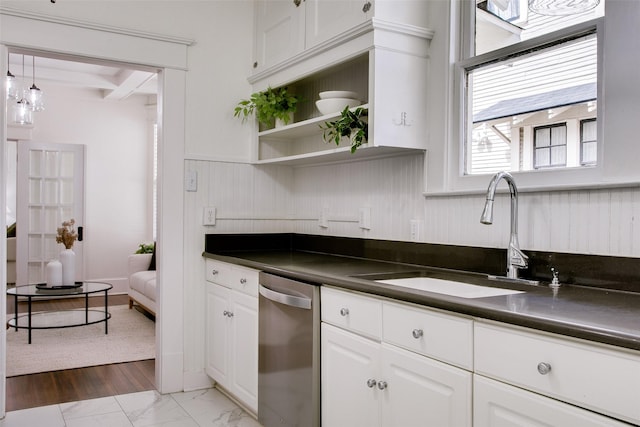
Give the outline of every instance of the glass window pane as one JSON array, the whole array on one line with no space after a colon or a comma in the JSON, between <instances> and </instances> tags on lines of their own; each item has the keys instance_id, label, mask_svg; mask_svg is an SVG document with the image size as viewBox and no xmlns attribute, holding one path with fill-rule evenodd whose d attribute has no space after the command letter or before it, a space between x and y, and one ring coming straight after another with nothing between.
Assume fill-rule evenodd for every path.
<instances>
[{"instance_id":1,"label":"glass window pane","mask_svg":"<svg viewBox=\"0 0 640 427\"><path fill-rule=\"evenodd\" d=\"M552 145L558 145L562 144L562 145L566 144L566 126L556 126L551 128L551 137Z\"/></svg>"},{"instance_id":2,"label":"glass window pane","mask_svg":"<svg viewBox=\"0 0 640 427\"><path fill-rule=\"evenodd\" d=\"M550 149L548 148L545 148L541 149L536 149L535 154L535 166L536 168L543 167L548 167L550 164Z\"/></svg>"},{"instance_id":3,"label":"glass window pane","mask_svg":"<svg viewBox=\"0 0 640 427\"><path fill-rule=\"evenodd\" d=\"M597 156L597 142L589 142L583 144L582 149L582 164L592 164L596 162Z\"/></svg>"},{"instance_id":4,"label":"glass window pane","mask_svg":"<svg viewBox=\"0 0 640 427\"><path fill-rule=\"evenodd\" d=\"M475 54L477 55L488 52L561 29L583 22L604 16L605 0L601 0L597 7L583 13L574 13L568 16L549 16L529 11L527 0L482 0L477 2L475 10ZM581 3L572 0L568 3Z\"/></svg>"},{"instance_id":5,"label":"glass window pane","mask_svg":"<svg viewBox=\"0 0 640 427\"><path fill-rule=\"evenodd\" d=\"M551 147L551 158L550 160L551 166L566 166L566 148L565 144L560 146L555 146Z\"/></svg>"},{"instance_id":6,"label":"glass window pane","mask_svg":"<svg viewBox=\"0 0 640 427\"><path fill-rule=\"evenodd\" d=\"M550 133L548 128L544 128L540 129L536 129L535 138L535 144L536 148L550 146L551 144L551 133Z\"/></svg>"}]
</instances>

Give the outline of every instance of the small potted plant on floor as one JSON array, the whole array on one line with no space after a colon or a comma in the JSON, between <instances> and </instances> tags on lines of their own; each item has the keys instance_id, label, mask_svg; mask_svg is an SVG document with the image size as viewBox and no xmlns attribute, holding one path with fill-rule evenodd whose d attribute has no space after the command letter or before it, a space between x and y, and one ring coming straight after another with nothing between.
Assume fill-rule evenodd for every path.
<instances>
[{"instance_id":1,"label":"small potted plant on floor","mask_svg":"<svg viewBox=\"0 0 640 427\"><path fill-rule=\"evenodd\" d=\"M368 109L359 107L351 111L347 105L341 113L340 117L336 120L327 122L320 126L323 131L323 138L325 142L335 142L338 146L343 138L349 138L351 143L351 153L354 153L358 147L368 142L368 124L366 120L368 116Z\"/></svg>"},{"instance_id":2,"label":"small potted plant on floor","mask_svg":"<svg viewBox=\"0 0 640 427\"><path fill-rule=\"evenodd\" d=\"M297 104L300 100L298 96L290 93L286 87L274 88L268 87L265 91L253 93L249 99L241 100L234 110L234 117L240 117L244 121L250 116L255 113L256 117L260 123L271 128L275 124L276 127L287 124L293 120L293 114L296 110Z\"/></svg>"}]
</instances>

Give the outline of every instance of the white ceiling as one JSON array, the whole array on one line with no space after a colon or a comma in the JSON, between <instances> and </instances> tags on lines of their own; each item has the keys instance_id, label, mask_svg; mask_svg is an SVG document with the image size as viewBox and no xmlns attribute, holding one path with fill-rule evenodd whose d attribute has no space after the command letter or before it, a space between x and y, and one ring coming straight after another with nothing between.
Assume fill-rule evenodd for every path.
<instances>
[{"instance_id":1,"label":"white ceiling","mask_svg":"<svg viewBox=\"0 0 640 427\"><path fill-rule=\"evenodd\" d=\"M39 56L19 52L9 54L9 70L18 80L23 78L23 57L24 65L25 84L31 86L33 79L33 62L35 58L35 84L45 92L47 83L52 83L83 88L100 90L105 99L118 100L125 99L132 95L157 95L157 74L152 72L119 67L113 64L104 64L80 62L65 59Z\"/></svg>"}]
</instances>

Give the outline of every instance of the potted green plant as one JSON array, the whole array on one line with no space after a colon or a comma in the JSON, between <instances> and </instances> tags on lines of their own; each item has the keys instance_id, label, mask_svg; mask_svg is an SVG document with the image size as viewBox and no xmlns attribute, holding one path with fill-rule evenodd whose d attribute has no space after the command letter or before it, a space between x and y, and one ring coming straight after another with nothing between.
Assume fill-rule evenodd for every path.
<instances>
[{"instance_id":1,"label":"potted green plant","mask_svg":"<svg viewBox=\"0 0 640 427\"><path fill-rule=\"evenodd\" d=\"M292 120L292 116L296 109L300 98L296 95L289 93L287 87L274 88L268 87L265 91L253 93L249 99L241 100L236 107L234 111L234 117L238 117L242 118L243 122L254 113L260 123L269 126L273 125L274 119L280 121L286 125Z\"/></svg>"},{"instance_id":2,"label":"potted green plant","mask_svg":"<svg viewBox=\"0 0 640 427\"><path fill-rule=\"evenodd\" d=\"M361 107L352 110L347 106L342 111L340 116L337 120L324 123L324 128L321 124L320 126L323 131L323 138L325 142L335 142L338 146L343 138L349 138L351 142L351 153L354 153L358 147L368 142L368 124L366 120L368 116L368 109Z\"/></svg>"}]
</instances>

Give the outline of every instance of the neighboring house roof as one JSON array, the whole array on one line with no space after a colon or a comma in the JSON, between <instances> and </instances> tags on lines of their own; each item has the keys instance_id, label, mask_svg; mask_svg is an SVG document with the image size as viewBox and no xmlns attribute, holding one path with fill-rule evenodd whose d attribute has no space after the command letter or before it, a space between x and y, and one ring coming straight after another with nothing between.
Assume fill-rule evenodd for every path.
<instances>
[{"instance_id":1,"label":"neighboring house roof","mask_svg":"<svg viewBox=\"0 0 640 427\"><path fill-rule=\"evenodd\" d=\"M596 83L589 83L528 96L503 100L479 112L473 116L473 122L476 123L502 118L553 108L571 105L583 102L591 101L597 99L597 90Z\"/></svg>"}]
</instances>

